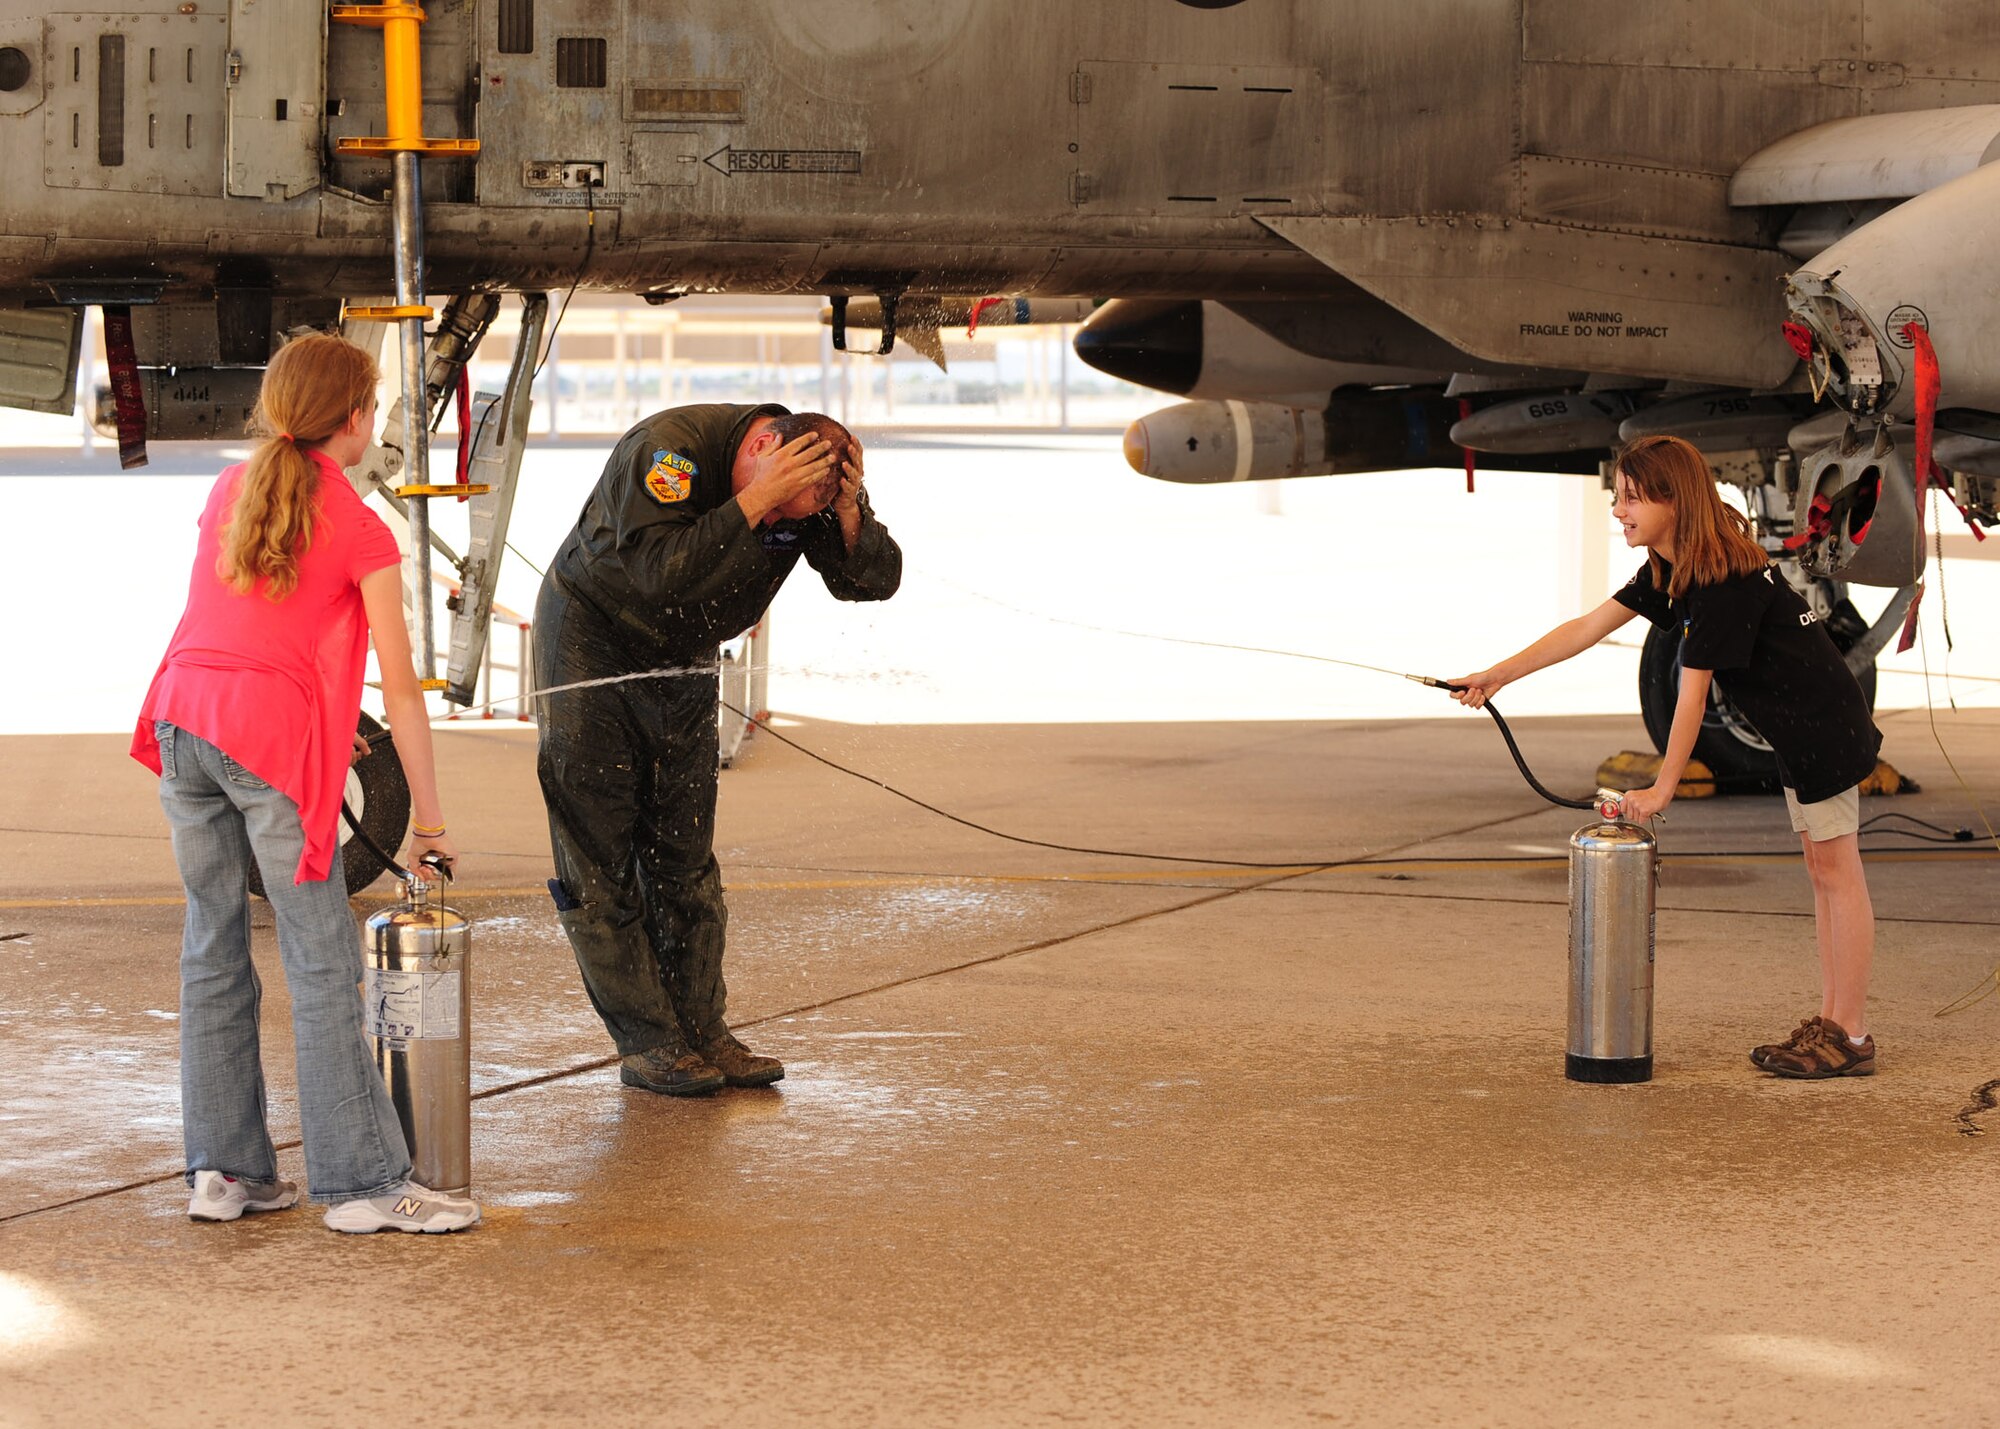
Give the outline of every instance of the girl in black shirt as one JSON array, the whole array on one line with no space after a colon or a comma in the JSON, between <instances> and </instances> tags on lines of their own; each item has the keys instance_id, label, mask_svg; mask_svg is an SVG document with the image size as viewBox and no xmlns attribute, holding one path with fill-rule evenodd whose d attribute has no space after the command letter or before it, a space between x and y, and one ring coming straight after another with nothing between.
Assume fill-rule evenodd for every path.
<instances>
[{"instance_id":1,"label":"girl in black shirt","mask_svg":"<svg viewBox=\"0 0 2000 1429\"><path fill-rule=\"evenodd\" d=\"M1627 818L1650 819L1670 803L1690 757L1717 673L1732 701L1774 748L1794 829L1799 832L1814 893L1822 992L1821 1013L1802 1022L1786 1040L1753 1049L1752 1063L1775 1075L1804 1078L1872 1074L1876 1048L1866 1029L1866 996L1874 943L1872 906L1858 849L1859 785L1873 770L1880 741L1861 690L1816 614L1776 575L1744 516L1719 500L1712 470L1696 448L1679 438L1645 437L1622 450L1614 467L1616 498L1613 510L1629 546L1647 548L1648 561L1617 595L1489 669L1455 679L1459 701L1476 709L1507 683L1592 647L1637 614L1682 634L1682 679L1667 747L1656 783L1624 795Z\"/></svg>"}]
</instances>

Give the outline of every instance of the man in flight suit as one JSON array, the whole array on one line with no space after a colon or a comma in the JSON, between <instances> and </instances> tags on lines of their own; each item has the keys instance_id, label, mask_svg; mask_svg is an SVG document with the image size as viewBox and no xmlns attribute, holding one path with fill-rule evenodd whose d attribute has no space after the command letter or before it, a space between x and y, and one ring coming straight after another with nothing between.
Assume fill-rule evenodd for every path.
<instances>
[{"instance_id":1,"label":"man in flight suit","mask_svg":"<svg viewBox=\"0 0 2000 1429\"><path fill-rule=\"evenodd\" d=\"M690 1095L775 1082L785 1074L780 1061L751 1053L727 1028L722 970L726 912L713 844L718 762L718 645L755 624L802 555L839 600L882 600L896 593L901 575L901 551L868 506L859 443L833 419L775 406L704 404L657 413L623 436L543 581L534 616L536 688L665 668L673 673L557 693L542 700L538 772L547 803L558 879L549 885L590 997L622 1057L621 1081L660 1093Z\"/></svg>"}]
</instances>

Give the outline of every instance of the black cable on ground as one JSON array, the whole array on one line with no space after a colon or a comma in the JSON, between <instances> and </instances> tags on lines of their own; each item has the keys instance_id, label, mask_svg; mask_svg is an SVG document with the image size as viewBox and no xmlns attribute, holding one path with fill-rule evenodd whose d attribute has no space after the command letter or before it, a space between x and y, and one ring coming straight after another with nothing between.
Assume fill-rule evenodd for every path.
<instances>
[{"instance_id":1,"label":"black cable on ground","mask_svg":"<svg viewBox=\"0 0 2000 1429\"><path fill-rule=\"evenodd\" d=\"M1342 866L1359 862L1353 857L1298 859L1280 862L1240 860L1161 854L1070 845L1009 834L943 810L866 773L847 767L774 730L768 723L721 699L721 706L782 743L839 772L872 784L903 800L951 822L1006 841L1059 851L1166 862L1208 864L1231 867L1277 869Z\"/></svg>"},{"instance_id":2,"label":"black cable on ground","mask_svg":"<svg viewBox=\"0 0 2000 1429\"><path fill-rule=\"evenodd\" d=\"M1921 828L1943 837L1925 840L1932 842L1970 842L1975 836L1972 829L1962 826L1956 829L1951 829L1900 811L1888 811L1871 817L1860 824L1860 832L1890 832L1890 830L1875 830L1870 827L1886 820L1898 820ZM1908 830L1899 829L1893 831L1915 838L1925 838L1922 834L1913 833Z\"/></svg>"}]
</instances>

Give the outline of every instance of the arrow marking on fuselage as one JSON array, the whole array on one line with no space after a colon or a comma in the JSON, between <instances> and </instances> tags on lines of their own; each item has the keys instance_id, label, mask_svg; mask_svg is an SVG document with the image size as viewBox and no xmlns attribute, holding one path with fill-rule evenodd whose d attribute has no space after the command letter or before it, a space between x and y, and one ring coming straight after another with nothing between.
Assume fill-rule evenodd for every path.
<instances>
[{"instance_id":1,"label":"arrow marking on fuselage","mask_svg":"<svg viewBox=\"0 0 2000 1429\"><path fill-rule=\"evenodd\" d=\"M826 173L857 174L861 172L862 151L784 150L735 149L731 146L725 146L704 158L706 164L727 176L743 173L755 174Z\"/></svg>"}]
</instances>

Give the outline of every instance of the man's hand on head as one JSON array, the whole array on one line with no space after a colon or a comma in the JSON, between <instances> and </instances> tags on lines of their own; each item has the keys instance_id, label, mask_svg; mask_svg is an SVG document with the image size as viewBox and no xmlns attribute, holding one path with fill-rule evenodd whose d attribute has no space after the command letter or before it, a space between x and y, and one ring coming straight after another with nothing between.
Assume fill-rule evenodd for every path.
<instances>
[{"instance_id":1,"label":"man's hand on head","mask_svg":"<svg viewBox=\"0 0 2000 1429\"><path fill-rule=\"evenodd\" d=\"M784 445L776 445L754 457L751 480L736 498L751 526L762 524L769 514L829 479L834 473L834 448L820 435L809 432Z\"/></svg>"},{"instance_id":2,"label":"man's hand on head","mask_svg":"<svg viewBox=\"0 0 2000 1429\"><path fill-rule=\"evenodd\" d=\"M850 459L841 463L841 473L838 492L833 501L832 510L839 523L846 549L852 551L858 537L861 517L860 498L863 482L862 454L858 443L852 447Z\"/></svg>"}]
</instances>

